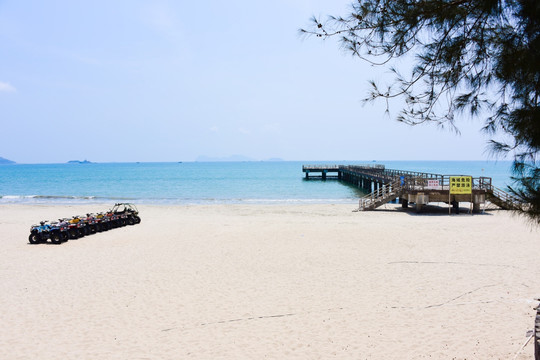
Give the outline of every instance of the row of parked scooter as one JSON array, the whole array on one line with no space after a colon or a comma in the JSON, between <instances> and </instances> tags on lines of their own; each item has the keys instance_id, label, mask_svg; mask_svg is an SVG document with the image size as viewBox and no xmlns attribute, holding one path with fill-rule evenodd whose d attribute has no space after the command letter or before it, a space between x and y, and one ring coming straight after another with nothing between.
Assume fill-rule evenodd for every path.
<instances>
[{"instance_id":1,"label":"row of parked scooter","mask_svg":"<svg viewBox=\"0 0 540 360\"><path fill-rule=\"evenodd\" d=\"M71 239L77 239L89 235L128 225L134 225L142 222L137 209L134 204L126 203L117 203L109 210L105 212L95 213L90 213L85 216L74 216L71 218L62 218L57 222L41 221L39 225L32 225L30 231L29 242L32 244L45 243L49 241L54 244L60 244Z\"/></svg>"}]
</instances>

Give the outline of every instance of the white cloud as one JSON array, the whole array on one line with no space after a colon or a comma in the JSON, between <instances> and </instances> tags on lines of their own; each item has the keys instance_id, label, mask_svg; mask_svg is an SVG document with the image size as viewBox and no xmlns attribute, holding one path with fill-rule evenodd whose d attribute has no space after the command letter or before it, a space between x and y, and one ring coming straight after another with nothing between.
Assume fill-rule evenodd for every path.
<instances>
[{"instance_id":1,"label":"white cloud","mask_svg":"<svg viewBox=\"0 0 540 360\"><path fill-rule=\"evenodd\" d=\"M14 88L11 84L4 82L0 82L0 92L15 92L17 91L15 87Z\"/></svg>"}]
</instances>

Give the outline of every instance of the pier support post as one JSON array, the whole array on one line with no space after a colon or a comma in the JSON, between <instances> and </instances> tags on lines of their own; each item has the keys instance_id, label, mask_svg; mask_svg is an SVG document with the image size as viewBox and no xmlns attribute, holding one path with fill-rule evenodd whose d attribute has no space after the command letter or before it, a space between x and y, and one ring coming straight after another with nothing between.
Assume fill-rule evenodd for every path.
<instances>
[{"instance_id":1,"label":"pier support post","mask_svg":"<svg viewBox=\"0 0 540 360\"><path fill-rule=\"evenodd\" d=\"M324 171L326 170L322 171L322 179L325 180L326 180L326 171Z\"/></svg>"},{"instance_id":2,"label":"pier support post","mask_svg":"<svg viewBox=\"0 0 540 360\"><path fill-rule=\"evenodd\" d=\"M481 204L484 204L485 202L485 194L475 194L473 197L473 212L480 212L481 210Z\"/></svg>"},{"instance_id":3,"label":"pier support post","mask_svg":"<svg viewBox=\"0 0 540 360\"><path fill-rule=\"evenodd\" d=\"M451 203L453 207L455 214L459 214L460 213L459 206L459 202L455 200L454 199Z\"/></svg>"},{"instance_id":4,"label":"pier support post","mask_svg":"<svg viewBox=\"0 0 540 360\"><path fill-rule=\"evenodd\" d=\"M400 203L401 201L402 208L408 208L408 200L403 198L400 198Z\"/></svg>"}]
</instances>

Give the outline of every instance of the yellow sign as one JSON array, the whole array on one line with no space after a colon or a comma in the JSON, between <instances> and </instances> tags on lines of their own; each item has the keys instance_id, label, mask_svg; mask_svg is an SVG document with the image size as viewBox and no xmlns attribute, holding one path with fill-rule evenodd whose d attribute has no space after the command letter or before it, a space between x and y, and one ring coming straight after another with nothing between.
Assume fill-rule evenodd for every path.
<instances>
[{"instance_id":1,"label":"yellow sign","mask_svg":"<svg viewBox=\"0 0 540 360\"><path fill-rule=\"evenodd\" d=\"M450 178L450 194L471 194L472 192L472 177L470 176L453 176L451 177Z\"/></svg>"}]
</instances>

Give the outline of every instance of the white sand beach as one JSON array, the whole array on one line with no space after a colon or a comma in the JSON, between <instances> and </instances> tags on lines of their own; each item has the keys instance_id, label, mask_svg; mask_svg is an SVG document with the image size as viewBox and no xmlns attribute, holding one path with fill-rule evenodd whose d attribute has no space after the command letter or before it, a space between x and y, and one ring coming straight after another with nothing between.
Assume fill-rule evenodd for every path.
<instances>
[{"instance_id":1,"label":"white sand beach","mask_svg":"<svg viewBox=\"0 0 540 360\"><path fill-rule=\"evenodd\" d=\"M0 359L416 359L512 359L526 340L527 330L533 329L535 298L540 297L540 232L504 210L475 215L448 215L446 211L418 215L389 205L376 211L353 213L350 205L287 205L139 206L142 223L89 236L60 245L28 245L29 226L37 221L102 210L111 206L0 205ZM516 358L531 359L533 352L531 341Z\"/></svg>"}]
</instances>

